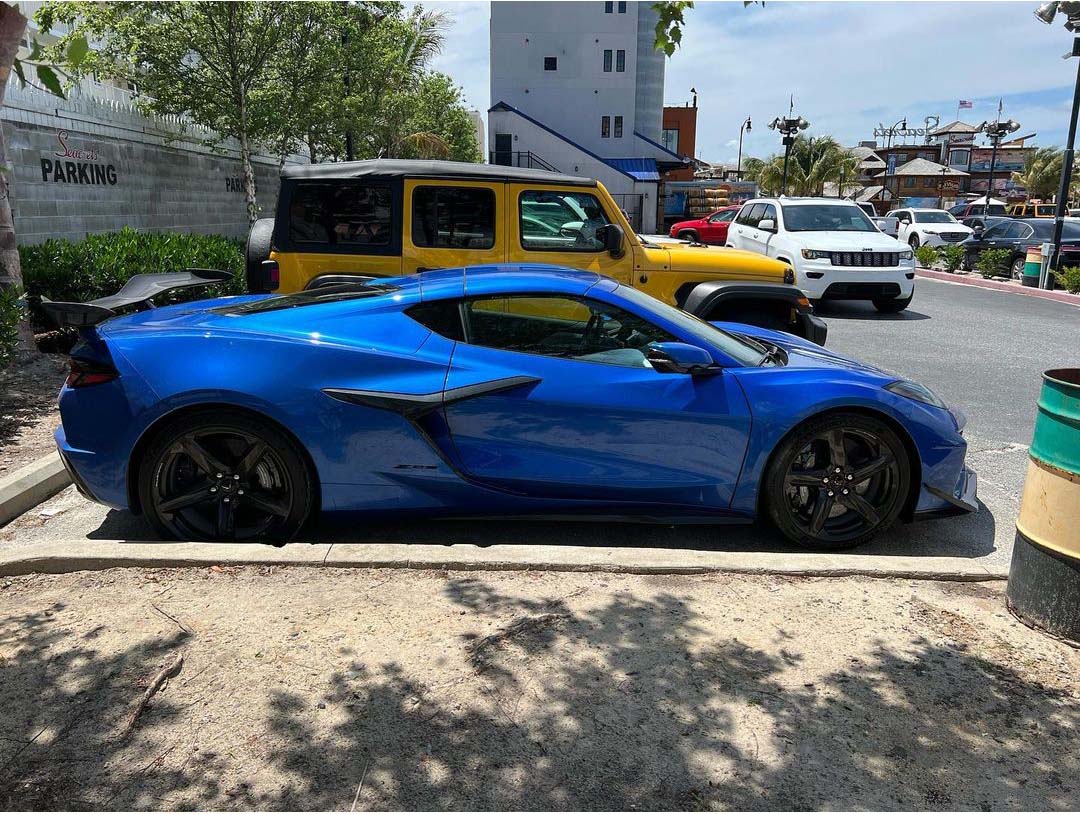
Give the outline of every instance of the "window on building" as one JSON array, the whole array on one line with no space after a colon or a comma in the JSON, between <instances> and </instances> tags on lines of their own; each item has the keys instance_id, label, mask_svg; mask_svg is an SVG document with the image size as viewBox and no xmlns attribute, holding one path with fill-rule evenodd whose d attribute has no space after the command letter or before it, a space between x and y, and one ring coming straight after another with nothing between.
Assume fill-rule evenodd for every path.
<instances>
[{"instance_id":1,"label":"window on building","mask_svg":"<svg viewBox=\"0 0 1080 814\"><path fill-rule=\"evenodd\" d=\"M916 178L912 177L906 177L904 180L904 187L909 188L916 186Z\"/></svg>"},{"instance_id":2,"label":"window on building","mask_svg":"<svg viewBox=\"0 0 1080 814\"><path fill-rule=\"evenodd\" d=\"M623 138L623 116L614 116L614 138Z\"/></svg>"},{"instance_id":3,"label":"window on building","mask_svg":"<svg viewBox=\"0 0 1080 814\"><path fill-rule=\"evenodd\" d=\"M662 136L661 143L664 148L678 155L679 131L677 128L665 128L662 132Z\"/></svg>"},{"instance_id":4,"label":"window on building","mask_svg":"<svg viewBox=\"0 0 1080 814\"><path fill-rule=\"evenodd\" d=\"M601 125L601 138L610 138L610 130L611 116L602 116Z\"/></svg>"},{"instance_id":5,"label":"window on building","mask_svg":"<svg viewBox=\"0 0 1080 814\"><path fill-rule=\"evenodd\" d=\"M412 243L418 247L488 249L495 245L495 194L491 189L430 186L421 186L414 191L412 205Z\"/></svg>"},{"instance_id":6,"label":"window on building","mask_svg":"<svg viewBox=\"0 0 1080 814\"><path fill-rule=\"evenodd\" d=\"M949 154L949 166L954 167L967 167L970 156L970 150L952 150Z\"/></svg>"},{"instance_id":7,"label":"window on building","mask_svg":"<svg viewBox=\"0 0 1080 814\"><path fill-rule=\"evenodd\" d=\"M557 57L550 56L544 58L544 71L557 71Z\"/></svg>"},{"instance_id":8,"label":"window on building","mask_svg":"<svg viewBox=\"0 0 1080 814\"><path fill-rule=\"evenodd\" d=\"M604 11L607 15L613 13L614 9L614 4L613 0L604 3Z\"/></svg>"},{"instance_id":9,"label":"window on building","mask_svg":"<svg viewBox=\"0 0 1080 814\"><path fill-rule=\"evenodd\" d=\"M616 72L625 72L625 50L621 49L617 51L616 58Z\"/></svg>"},{"instance_id":10,"label":"window on building","mask_svg":"<svg viewBox=\"0 0 1080 814\"><path fill-rule=\"evenodd\" d=\"M618 1L618 13L625 14L627 10L627 3L623 0Z\"/></svg>"},{"instance_id":11,"label":"window on building","mask_svg":"<svg viewBox=\"0 0 1080 814\"><path fill-rule=\"evenodd\" d=\"M303 182L298 183L290 204L289 215L289 242L294 243L348 246L350 251L364 252L364 247L369 247L377 253L377 247L390 248L393 231L391 188L358 181L343 181L332 184Z\"/></svg>"},{"instance_id":12,"label":"window on building","mask_svg":"<svg viewBox=\"0 0 1080 814\"><path fill-rule=\"evenodd\" d=\"M928 188L935 187L937 184L933 177L927 177L923 179L923 186Z\"/></svg>"},{"instance_id":13,"label":"window on building","mask_svg":"<svg viewBox=\"0 0 1080 814\"><path fill-rule=\"evenodd\" d=\"M612 72L612 57L613 53L611 49L606 49L603 53L603 72Z\"/></svg>"}]
</instances>

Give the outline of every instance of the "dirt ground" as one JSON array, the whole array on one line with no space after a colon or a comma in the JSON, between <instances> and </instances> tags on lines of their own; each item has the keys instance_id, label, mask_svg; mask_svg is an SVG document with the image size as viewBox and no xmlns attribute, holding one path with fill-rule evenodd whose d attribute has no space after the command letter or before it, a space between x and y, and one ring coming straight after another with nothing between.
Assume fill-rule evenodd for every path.
<instances>
[{"instance_id":1,"label":"dirt ground","mask_svg":"<svg viewBox=\"0 0 1080 814\"><path fill-rule=\"evenodd\" d=\"M0 478L56 449L52 434L60 422L57 399L61 387L67 374L68 364L66 355L41 354L30 363L13 365L6 370L0 369Z\"/></svg>"},{"instance_id":2,"label":"dirt ground","mask_svg":"<svg viewBox=\"0 0 1080 814\"><path fill-rule=\"evenodd\" d=\"M14 809L645 809L1075 809L1080 807L1080 652L1021 626L1003 608L1003 584L733 576L655 577L599 574L509 573L215 567L183 570L122 570L0 579L0 805ZM124 738L122 731L151 678L179 652L185 661Z\"/></svg>"}]
</instances>

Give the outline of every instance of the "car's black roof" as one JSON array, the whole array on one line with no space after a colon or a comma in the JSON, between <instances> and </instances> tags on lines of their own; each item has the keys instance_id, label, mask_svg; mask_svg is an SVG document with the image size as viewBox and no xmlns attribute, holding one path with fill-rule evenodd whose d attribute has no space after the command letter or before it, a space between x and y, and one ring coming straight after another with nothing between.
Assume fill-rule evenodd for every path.
<instances>
[{"instance_id":1,"label":"car's black roof","mask_svg":"<svg viewBox=\"0 0 1080 814\"><path fill-rule=\"evenodd\" d=\"M284 166L281 175L282 179L316 179L321 180L359 178L375 179L428 178L448 178L460 180L548 183L591 187L597 185L594 179L562 174L529 168L450 161L385 159L361 161Z\"/></svg>"}]
</instances>

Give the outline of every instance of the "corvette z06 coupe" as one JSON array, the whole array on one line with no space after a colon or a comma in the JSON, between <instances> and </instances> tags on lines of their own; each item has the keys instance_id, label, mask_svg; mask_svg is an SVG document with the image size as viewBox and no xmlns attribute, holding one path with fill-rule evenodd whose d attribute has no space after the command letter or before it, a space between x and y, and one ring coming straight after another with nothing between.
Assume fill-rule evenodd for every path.
<instances>
[{"instance_id":1,"label":"corvette z06 coupe","mask_svg":"<svg viewBox=\"0 0 1080 814\"><path fill-rule=\"evenodd\" d=\"M285 542L319 512L358 512L369 516L586 515L677 522L747 522L765 516L788 540L822 549L859 545L895 521L975 511L975 475L965 467L964 418L927 388L784 333L733 323L708 323L604 276L552 266L504 265L437 270L413 276L344 283L286 295L246 295L151 308L148 299L164 290L209 282L205 271L135 277L118 295L91 303L42 303L63 324L80 326L68 379L60 395L62 425L55 435L62 457L83 494L109 506L145 514L161 536L183 539ZM143 310L117 317L116 309L132 304Z\"/></svg>"}]
</instances>

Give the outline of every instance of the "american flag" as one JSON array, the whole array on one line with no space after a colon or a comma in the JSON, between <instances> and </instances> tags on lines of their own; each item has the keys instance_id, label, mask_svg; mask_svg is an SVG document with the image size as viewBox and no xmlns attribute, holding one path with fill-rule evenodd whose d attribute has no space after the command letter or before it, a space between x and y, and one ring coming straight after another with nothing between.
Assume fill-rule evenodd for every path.
<instances>
[{"instance_id":1,"label":"american flag","mask_svg":"<svg viewBox=\"0 0 1080 814\"><path fill-rule=\"evenodd\" d=\"M969 109L973 108L973 102L968 100L959 100L958 109Z\"/></svg>"}]
</instances>

